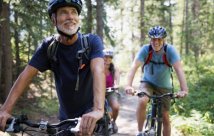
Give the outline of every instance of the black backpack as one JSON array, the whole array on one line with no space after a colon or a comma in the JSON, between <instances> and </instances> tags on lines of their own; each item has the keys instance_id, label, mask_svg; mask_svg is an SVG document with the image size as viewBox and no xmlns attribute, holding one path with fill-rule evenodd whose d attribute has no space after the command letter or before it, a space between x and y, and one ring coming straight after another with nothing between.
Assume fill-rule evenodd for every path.
<instances>
[{"instance_id":1,"label":"black backpack","mask_svg":"<svg viewBox=\"0 0 214 136\"><path fill-rule=\"evenodd\" d=\"M88 38L89 38L89 34L85 34L83 35L82 33L81 38L81 46L82 48L77 52L76 57L78 60L79 65L78 69L77 80L75 90L77 91L79 87L79 71L86 65L84 64L83 63L83 54L88 61L89 59L89 57L91 49L90 46ZM51 63L57 62L57 51L59 44L60 43L56 40L56 36L53 36L53 40L49 45L47 51L47 55Z\"/></svg>"}]
</instances>

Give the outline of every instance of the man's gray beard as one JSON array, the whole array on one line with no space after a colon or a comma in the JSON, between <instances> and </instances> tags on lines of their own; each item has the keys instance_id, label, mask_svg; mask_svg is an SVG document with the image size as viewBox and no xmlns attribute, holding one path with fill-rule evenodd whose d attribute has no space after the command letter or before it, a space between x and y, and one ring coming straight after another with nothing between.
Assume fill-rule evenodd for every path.
<instances>
[{"instance_id":1,"label":"man's gray beard","mask_svg":"<svg viewBox=\"0 0 214 136\"><path fill-rule=\"evenodd\" d=\"M68 29L66 29L62 26L64 25L58 25L58 29L68 35L72 35L76 33L79 27L78 25L73 29L72 30Z\"/></svg>"}]
</instances>

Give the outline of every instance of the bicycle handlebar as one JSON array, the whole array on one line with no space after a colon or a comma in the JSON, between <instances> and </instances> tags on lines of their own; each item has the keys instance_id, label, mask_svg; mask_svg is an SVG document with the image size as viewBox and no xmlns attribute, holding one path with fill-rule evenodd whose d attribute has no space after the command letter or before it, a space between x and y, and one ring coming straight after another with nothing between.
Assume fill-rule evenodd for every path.
<instances>
[{"instance_id":1,"label":"bicycle handlebar","mask_svg":"<svg viewBox=\"0 0 214 136\"><path fill-rule=\"evenodd\" d=\"M46 134L52 135L56 135L63 132L64 131L68 131L74 134L80 131L79 130L79 129L81 121L81 117L72 119L67 119L54 124L49 124L48 121L41 121L38 123L34 123L28 119L26 115L19 115L21 116L9 118L7 121L5 129L6 127L6 132L13 133L17 133L21 132L26 133L33 130L29 130L25 129L28 127L32 128L36 128L40 130L34 130L34 132L40 133L44 133L44 130ZM108 131L108 126L105 126L107 121L107 125L110 121L107 116L104 116L104 117L97 121L94 131L94 134L101 134L103 133L103 129L107 129ZM64 125L68 125L68 127L64 128L63 127L61 131L57 131ZM26 125L27 127L23 128L23 125Z\"/></svg>"},{"instance_id":2,"label":"bicycle handlebar","mask_svg":"<svg viewBox=\"0 0 214 136\"><path fill-rule=\"evenodd\" d=\"M38 123L34 123L28 120L27 116L25 115L21 115L21 116L16 118L14 117L11 118L7 120L6 131L7 132L17 133L22 131L23 133L24 131L24 129L20 126L23 124L33 128L39 128L41 130L45 130L47 131L49 129L54 129L59 128L64 125L67 124L71 126L70 130L70 132L75 133L77 133L79 131L80 121L81 123L81 118L68 119L55 124L49 124L48 121L41 121Z\"/></svg>"},{"instance_id":3,"label":"bicycle handlebar","mask_svg":"<svg viewBox=\"0 0 214 136\"><path fill-rule=\"evenodd\" d=\"M150 98L153 99L158 99L169 96L169 97L173 99L173 98L177 98L178 97L173 94L175 93L167 93L160 95L148 95L147 93L143 92L138 92L135 94L139 97L143 97L145 95Z\"/></svg>"},{"instance_id":4,"label":"bicycle handlebar","mask_svg":"<svg viewBox=\"0 0 214 136\"><path fill-rule=\"evenodd\" d=\"M114 92L119 93L118 89L119 91L119 88L117 87L110 87L106 88L106 93L109 93Z\"/></svg>"}]
</instances>

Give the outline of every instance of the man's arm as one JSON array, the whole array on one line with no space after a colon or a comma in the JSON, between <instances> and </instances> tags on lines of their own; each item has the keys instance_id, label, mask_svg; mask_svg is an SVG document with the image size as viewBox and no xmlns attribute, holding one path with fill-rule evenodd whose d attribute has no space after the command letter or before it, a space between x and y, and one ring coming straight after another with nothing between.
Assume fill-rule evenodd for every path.
<instances>
[{"instance_id":1,"label":"man's arm","mask_svg":"<svg viewBox=\"0 0 214 136\"><path fill-rule=\"evenodd\" d=\"M178 78L180 84L180 88L181 88L180 92L178 92L178 97L185 97L188 93L188 89L186 80L185 75L183 70L182 65L180 61L179 61L174 64L173 65L174 68L176 72L176 74Z\"/></svg>"},{"instance_id":2,"label":"man's arm","mask_svg":"<svg viewBox=\"0 0 214 136\"><path fill-rule=\"evenodd\" d=\"M102 114L104 113L104 109L105 95L105 87L106 89L105 83L105 79L104 64L104 60L101 58L96 58L92 60L91 65L91 69L93 77L93 83L94 99L94 110L97 110L102 112Z\"/></svg>"},{"instance_id":3,"label":"man's arm","mask_svg":"<svg viewBox=\"0 0 214 136\"><path fill-rule=\"evenodd\" d=\"M137 70L141 65L142 67L142 62L138 60L134 60L134 62L132 64L131 69L128 75L127 80L127 85L125 89L127 94L133 94L134 92L133 93L134 89L132 87L132 83Z\"/></svg>"},{"instance_id":4,"label":"man's arm","mask_svg":"<svg viewBox=\"0 0 214 136\"><path fill-rule=\"evenodd\" d=\"M7 119L9 117L16 102L20 96L24 91L27 86L28 86L32 79L38 72L39 71L35 68L29 65L28 64L22 73L21 73L11 89L9 94L5 102L1 108L0 111L0 129L3 130Z\"/></svg>"},{"instance_id":5,"label":"man's arm","mask_svg":"<svg viewBox=\"0 0 214 136\"><path fill-rule=\"evenodd\" d=\"M91 135L95 127L97 121L103 117L104 113L105 94L105 79L104 66L104 62L103 58L96 58L91 60L91 66L90 64L92 74L93 76L93 90L94 98L93 102L94 104L93 111L83 115L82 118L80 127L80 131L82 134L83 135Z\"/></svg>"}]
</instances>

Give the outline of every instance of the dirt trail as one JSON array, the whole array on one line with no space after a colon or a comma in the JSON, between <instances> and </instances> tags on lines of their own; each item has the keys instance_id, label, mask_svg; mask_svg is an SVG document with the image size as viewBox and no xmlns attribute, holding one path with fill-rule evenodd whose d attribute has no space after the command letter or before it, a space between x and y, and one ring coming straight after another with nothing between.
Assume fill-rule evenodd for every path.
<instances>
[{"instance_id":1,"label":"dirt trail","mask_svg":"<svg viewBox=\"0 0 214 136\"><path fill-rule=\"evenodd\" d=\"M137 130L136 112L137 102L138 101L136 96L128 96L124 94L121 94L120 104L121 102L120 112L116 124L117 122L118 128L118 134L114 134L114 136L134 136L136 134Z\"/></svg>"}]
</instances>

